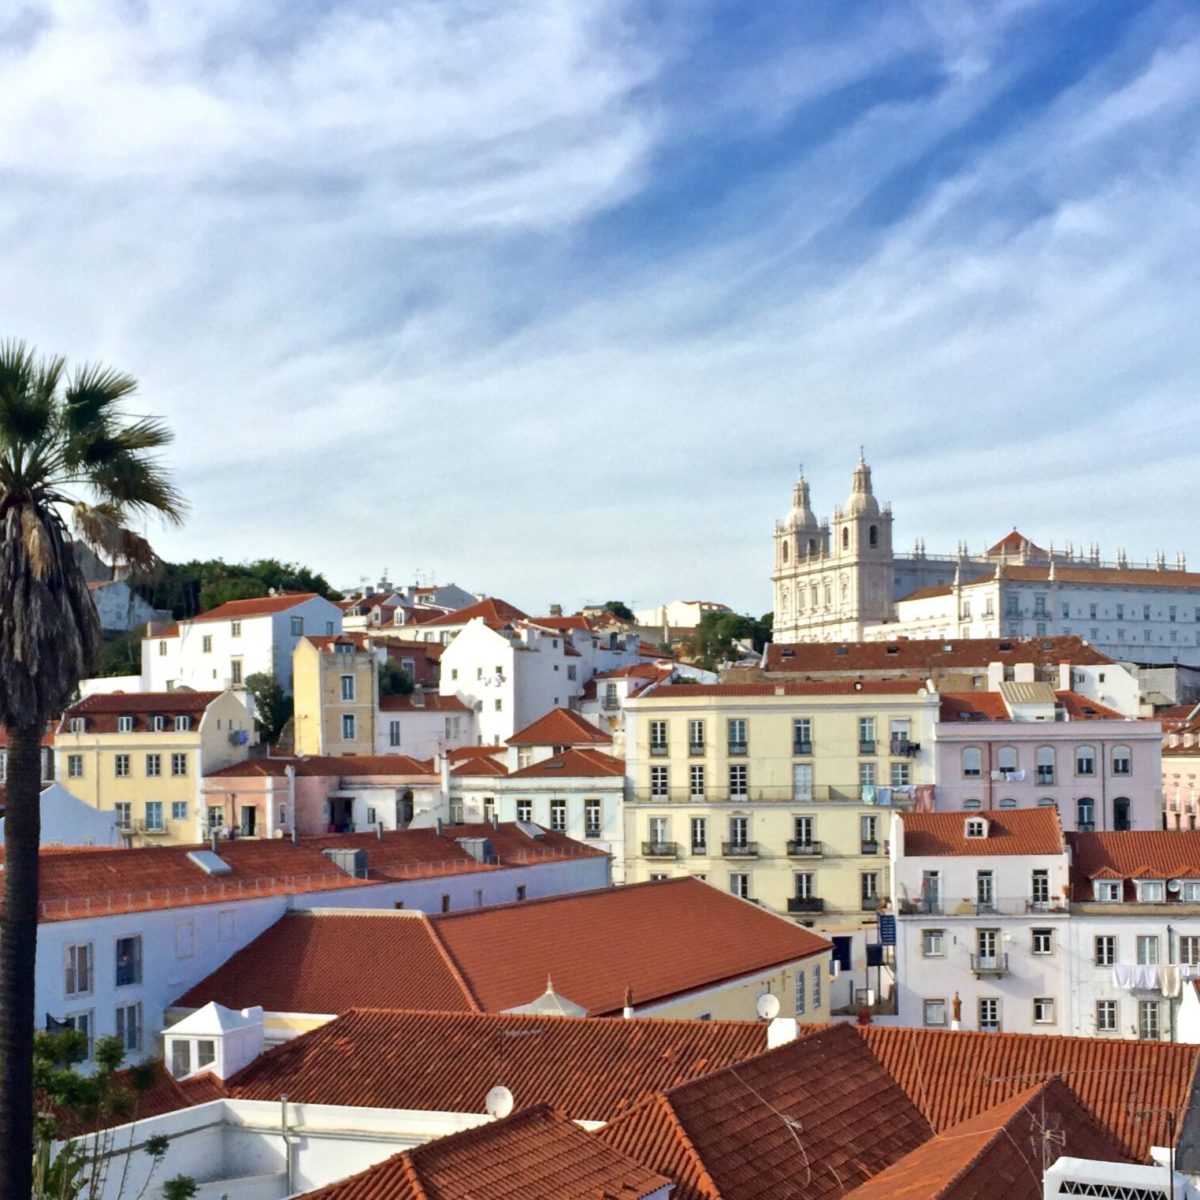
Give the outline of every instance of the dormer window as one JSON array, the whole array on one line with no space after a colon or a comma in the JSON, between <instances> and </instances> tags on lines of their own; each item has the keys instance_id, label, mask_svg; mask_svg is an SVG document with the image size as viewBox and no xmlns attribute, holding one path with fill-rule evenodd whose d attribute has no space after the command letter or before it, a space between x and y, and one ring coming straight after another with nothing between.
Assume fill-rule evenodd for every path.
<instances>
[{"instance_id":1,"label":"dormer window","mask_svg":"<svg viewBox=\"0 0 1200 1200\"><path fill-rule=\"evenodd\" d=\"M70 720L69 728L71 733L83 733L86 729L86 718L82 717L75 717Z\"/></svg>"},{"instance_id":2,"label":"dormer window","mask_svg":"<svg viewBox=\"0 0 1200 1200\"><path fill-rule=\"evenodd\" d=\"M126 733L134 731L134 717L127 715L118 716L117 727L118 733Z\"/></svg>"},{"instance_id":3,"label":"dormer window","mask_svg":"<svg viewBox=\"0 0 1200 1200\"><path fill-rule=\"evenodd\" d=\"M186 715L181 715L174 718L174 731L179 732L188 732L191 728L191 717Z\"/></svg>"},{"instance_id":4,"label":"dormer window","mask_svg":"<svg viewBox=\"0 0 1200 1200\"><path fill-rule=\"evenodd\" d=\"M1163 903L1165 899L1165 880L1138 880L1135 882L1137 901L1144 903Z\"/></svg>"},{"instance_id":5,"label":"dormer window","mask_svg":"<svg viewBox=\"0 0 1200 1200\"><path fill-rule=\"evenodd\" d=\"M1106 879L1093 880L1093 892L1094 898L1097 902L1112 903L1119 903L1122 899L1123 881Z\"/></svg>"},{"instance_id":6,"label":"dormer window","mask_svg":"<svg viewBox=\"0 0 1200 1200\"><path fill-rule=\"evenodd\" d=\"M985 818L973 817L965 820L964 825L965 837L969 839L982 839L987 837L988 827L988 822Z\"/></svg>"},{"instance_id":7,"label":"dormer window","mask_svg":"<svg viewBox=\"0 0 1200 1200\"><path fill-rule=\"evenodd\" d=\"M150 730L156 732L162 732L165 728L165 718L161 715L155 715L150 718Z\"/></svg>"}]
</instances>

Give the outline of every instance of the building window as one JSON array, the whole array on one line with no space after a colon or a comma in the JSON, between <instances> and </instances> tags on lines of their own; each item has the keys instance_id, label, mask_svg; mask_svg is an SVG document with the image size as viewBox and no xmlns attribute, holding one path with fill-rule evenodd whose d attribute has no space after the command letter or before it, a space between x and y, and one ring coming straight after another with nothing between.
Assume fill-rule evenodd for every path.
<instances>
[{"instance_id":1,"label":"building window","mask_svg":"<svg viewBox=\"0 0 1200 1200\"><path fill-rule=\"evenodd\" d=\"M188 813L188 806L187 801L174 801L171 805L171 819L174 821L182 821L187 819Z\"/></svg>"},{"instance_id":2,"label":"building window","mask_svg":"<svg viewBox=\"0 0 1200 1200\"><path fill-rule=\"evenodd\" d=\"M167 656L167 641L161 639L158 643L158 653L160 657Z\"/></svg>"},{"instance_id":3,"label":"building window","mask_svg":"<svg viewBox=\"0 0 1200 1200\"><path fill-rule=\"evenodd\" d=\"M1131 774L1131 753L1129 747L1124 745L1118 745L1113 748L1112 755L1112 775L1117 776L1127 776Z\"/></svg>"},{"instance_id":4,"label":"building window","mask_svg":"<svg viewBox=\"0 0 1200 1200\"><path fill-rule=\"evenodd\" d=\"M494 702L494 711L498 712L503 711L503 699L497 698Z\"/></svg>"},{"instance_id":5,"label":"building window","mask_svg":"<svg viewBox=\"0 0 1200 1200\"><path fill-rule=\"evenodd\" d=\"M745 849L749 844L749 818L742 816L734 816L729 819L729 843L731 849Z\"/></svg>"},{"instance_id":6,"label":"building window","mask_svg":"<svg viewBox=\"0 0 1200 1200\"><path fill-rule=\"evenodd\" d=\"M137 1054L141 1052L142 1034L141 1003L135 1003L116 1007L115 1018L116 1035L125 1051L130 1054Z\"/></svg>"},{"instance_id":7,"label":"building window","mask_svg":"<svg viewBox=\"0 0 1200 1200\"><path fill-rule=\"evenodd\" d=\"M341 731L343 740L354 740L356 736L356 717L352 714L343 714L341 720Z\"/></svg>"},{"instance_id":8,"label":"building window","mask_svg":"<svg viewBox=\"0 0 1200 1200\"><path fill-rule=\"evenodd\" d=\"M1050 896L1050 878L1048 869L1033 869L1031 877L1031 898L1035 908L1043 908L1049 906Z\"/></svg>"},{"instance_id":9,"label":"building window","mask_svg":"<svg viewBox=\"0 0 1200 1200\"><path fill-rule=\"evenodd\" d=\"M945 998L923 1000L923 1024L927 1027L944 1027L946 1023L946 1003Z\"/></svg>"},{"instance_id":10,"label":"building window","mask_svg":"<svg viewBox=\"0 0 1200 1200\"><path fill-rule=\"evenodd\" d=\"M861 872L860 877L860 894L861 906L864 911L870 911L878 907L879 899L879 876L877 872Z\"/></svg>"},{"instance_id":11,"label":"building window","mask_svg":"<svg viewBox=\"0 0 1200 1200\"><path fill-rule=\"evenodd\" d=\"M1165 899L1165 883L1161 880L1139 880L1135 882L1137 901L1145 903L1162 903Z\"/></svg>"},{"instance_id":12,"label":"building window","mask_svg":"<svg viewBox=\"0 0 1200 1200\"><path fill-rule=\"evenodd\" d=\"M1117 940L1115 935L1099 935L1094 938L1094 961L1096 966L1113 966L1116 961L1116 944Z\"/></svg>"},{"instance_id":13,"label":"building window","mask_svg":"<svg viewBox=\"0 0 1200 1200\"><path fill-rule=\"evenodd\" d=\"M1055 1020L1055 1002L1053 998L1047 997L1038 997L1033 1000L1033 1023L1038 1024L1052 1024Z\"/></svg>"},{"instance_id":14,"label":"building window","mask_svg":"<svg viewBox=\"0 0 1200 1200\"><path fill-rule=\"evenodd\" d=\"M86 1048L84 1052L84 1061L90 1061L93 1053L94 1025L93 1013L89 1011L66 1015L63 1022L66 1028L83 1034L86 1039Z\"/></svg>"},{"instance_id":15,"label":"building window","mask_svg":"<svg viewBox=\"0 0 1200 1200\"><path fill-rule=\"evenodd\" d=\"M82 778L83 774L83 756L79 754L69 754L67 757L68 778Z\"/></svg>"},{"instance_id":16,"label":"building window","mask_svg":"<svg viewBox=\"0 0 1200 1200\"><path fill-rule=\"evenodd\" d=\"M188 757L187 753L171 753L171 776L180 777L188 775Z\"/></svg>"},{"instance_id":17,"label":"building window","mask_svg":"<svg viewBox=\"0 0 1200 1200\"><path fill-rule=\"evenodd\" d=\"M1055 758L1054 749L1049 746L1039 746L1035 752L1035 769L1036 782L1040 785L1053 785L1055 781Z\"/></svg>"},{"instance_id":18,"label":"building window","mask_svg":"<svg viewBox=\"0 0 1200 1200\"><path fill-rule=\"evenodd\" d=\"M806 850L811 850L814 845L815 821L813 816L794 816L793 821L793 839L797 849Z\"/></svg>"},{"instance_id":19,"label":"building window","mask_svg":"<svg viewBox=\"0 0 1200 1200\"><path fill-rule=\"evenodd\" d=\"M991 1032L998 1032L1000 1028L1000 1003L998 998L992 997L981 997L978 1001L978 1027L980 1031Z\"/></svg>"},{"instance_id":20,"label":"building window","mask_svg":"<svg viewBox=\"0 0 1200 1200\"><path fill-rule=\"evenodd\" d=\"M813 742L812 733L812 720L808 718L798 718L793 720L793 753L799 755L807 755L812 753Z\"/></svg>"},{"instance_id":21,"label":"building window","mask_svg":"<svg viewBox=\"0 0 1200 1200\"><path fill-rule=\"evenodd\" d=\"M114 812L117 818L118 828L123 831L128 831L132 829L132 807L131 802L123 801L114 802Z\"/></svg>"},{"instance_id":22,"label":"building window","mask_svg":"<svg viewBox=\"0 0 1200 1200\"><path fill-rule=\"evenodd\" d=\"M389 742L389 746L393 747L397 747L401 745L401 725L400 720L389 720L388 730Z\"/></svg>"},{"instance_id":23,"label":"building window","mask_svg":"<svg viewBox=\"0 0 1200 1200\"><path fill-rule=\"evenodd\" d=\"M806 1009L806 977L803 969L798 969L795 977L796 991L796 1005L795 1010L797 1016L805 1015Z\"/></svg>"},{"instance_id":24,"label":"building window","mask_svg":"<svg viewBox=\"0 0 1200 1200\"><path fill-rule=\"evenodd\" d=\"M64 992L66 996L71 997L91 994L93 987L93 955L91 943L66 945L64 952L65 977Z\"/></svg>"},{"instance_id":25,"label":"building window","mask_svg":"<svg viewBox=\"0 0 1200 1200\"><path fill-rule=\"evenodd\" d=\"M179 715L174 718L173 726L175 732L188 732L191 728L191 717L186 715Z\"/></svg>"},{"instance_id":26,"label":"building window","mask_svg":"<svg viewBox=\"0 0 1200 1200\"><path fill-rule=\"evenodd\" d=\"M518 821L528 823L532 822L532 801L526 798L524 799L518 799L516 803L516 816Z\"/></svg>"},{"instance_id":27,"label":"building window","mask_svg":"<svg viewBox=\"0 0 1200 1200\"><path fill-rule=\"evenodd\" d=\"M585 804L585 838L600 838L602 829L602 812L600 799L586 799Z\"/></svg>"},{"instance_id":28,"label":"building window","mask_svg":"<svg viewBox=\"0 0 1200 1200\"><path fill-rule=\"evenodd\" d=\"M552 831L565 834L567 825L566 814L566 799L552 799L550 806L550 826Z\"/></svg>"},{"instance_id":29,"label":"building window","mask_svg":"<svg viewBox=\"0 0 1200 1200\"><path fill-rule=\"evenodd\" d=\"M301 616L294 616L290 618L290 631L292 637L301 637L304 633L304 618Z\"/></svg>"},{"instance_id":30,"label":"building window","mask_svg":"<svg viewBox=\"0 0 1200 1200\"><path fill-rule=\"evenodd\" d=\"M155 715L150 718L149 725L150 730L154 732L163 732L165 729L165 717L161 715Z\"/></svg>"},{"instance_id":31,"label":"building window","mask_svg":"<svg viewBox=\"0 0 1200 1200\"><path fill-rule=\"evenodd\" d=\"M922 953L924 957L945 957L944 929L926 929L922 931Z\"/></svg>"},{"instance_id":32,"label":"building window","mask_svg":"<svg viewBox=\"0 0 1200 1200\"><path fill-rule=\"evenodd\" d=\"M1075 756L1075 771L1077 776L1093 776L1095 772L1095 755L1094 748L1089 745L1076 747Z\"/></svg>"},{"instance_id":33,"label":"building window","mask_svg":"<svg viewBox=\"0 0 1200 1200\"><path fill-rule=\"evenodd\" d=\"M1093 798L1084 797L1077 800L1076 805L1076 827L1078 831L1087 832L1093 831L1095 826L1095 807Z\"/></svg>"},{"instance_id":34,"label":"building window","mask_svg":"<svg viewBox=\"0 0 1200 1200\"><path fill-rule=\"evenodd\" d=\"M650 795L655 798L667 798L669 793L668 778L668 768L664 766L650 767Z\"/></svg>"},{"instance_id":35,"label":"building window","mask_svg":"<svg viewBox=\"0 0 1200 1200\"><path fill-rule=\"evenodd\" d=\"M812 970L812 1006L814 1010L819 1009L822 1001L822 965L815 965Z\"/></svg>"},{"instance_id":36,"label":"building window","mask_svg":"<svg viewBox=\"0 0 1200 1200\"><path fill-rule=\"evenodd\" d=\"M707 855L707 817L692 817L690 821L691 853L695 855Z\"/></svg>"},{"instance_id":37,"label":"building window","mask_svg":"<svg viewBox=\"0 0 1200 1200\"><path fill-rule=\"evenodd\" d=\"M694 764L689 767L689 791L690 799L694 801L704 800L705 794L705 768L703 764Z\"/></svg>"},{"instance_id":38,"label":"building window","mask_svg":"<svg viewBox=\"0 0 1200 1200\"><path fill-rule=\"evenodd\" d=\"M860 815L860 853L867 855L873 855L878 853L878 818L874 815Z\"/></svg>"},{"instance_id":39,"label":"building window","mask_svg":"<svg viewBox=\"0 0 1200 1200\"><path fill-rule=\"evenodd\" d=\"M1179 940L1179 962L1184 965L1195 966L1200 965L1200 937L1193 935L1180 935Z\"/></svg>"},{"instance_id":40,"label":"building window","mask_svg":"<svg viewBox=\"0 0 1200 1200\"><path fill-rule=\"evenodd\" d=\"M1116 1000L1100 1000L1095 1003L1095 1029L1097 1033L1115 1032L1118 1027L1118 1005Z\"/></svg>"},{"instance_id":41,"label":"building window","mask_svg":"<svg viewBox=\"0 0 1200 1200\"><path fill-rule=\"evenodd\" d=\"M743 872L730 873L729 880L729 890L733 895L745 899L750 899L750 874Z\"/></svg>"},{"instance_id":42,"label":"building window","mask_svg":"<svg viewBox=\"0 0 1200 1200\"><path fill-rule=\"evenodd\" d=\"M1182 881L1181 901L1186 902L1195 903L1200 901L1200 881L1196 880L1186 880Z\"/></svg>"},{"instance_id":43,"label":"building window","mask_svg":"<svg viewBox=\"0 0 1200 1200\"><path fill-rule=\"evenodd\" d=\"M875 754L875 722L873 717L863 717L858 720L859 736L859 753L864 754Z\"/></svg>"},{"instance_id":44,"label":"building window","mask_svg":"<svg viewBox=\"0 0 1200 1200\"><path fill-rule=\"evenodd\" d=\"M354 676L349 674L340 676L341 699L344 701L353 701L355 698L355 680Z\"/></svg>"},{"instance_id":45,"label":"building window","mask_svg":"<svg viewBox=\"0 0 1200 1200\"><path fill-rule=\"evenodd\" d=\"M729 767L729 791L731 800L745 800L748 795L748 767L744 764L736 764Z\"/></svg>"},{"instance_id":46,"label":"building window","mask_svg":"<svg viewBox=\"0 0 1200 1200\"><path fill-rule=\"evenodd\" d=\"M146 801L145 806L145 832L160 832L164 831L163 810L163 805L161 801Z\"/></svg>"},{"instance_id":47,"label":"building window","mask_svg":"<svg viewBox=\"0 0 1200 1200\"><path fill-rule=\"evenodd\" d=\"M1122 901L1123 882L1119 880L1101 879L1093 879L1094 899L1099 902L1113 903Z\"/></svg>"},{"instance_id":48,"label":"building window","mask_svg":"<svg viewBox=\"0 0 1200 1200\"><path fill-rule=\"evenodd\" d=\"M238 686L242 684L243 680L243 663L241 658L232 658L230 661L230 680L231 686Z\"/></svg>"},{"instance_id":49,"label":"building window","mask_svg":"<svg viewBox=\"0 0 1200 1200\"><path fill-rule=\"evenodd\" d=\"M809 872L799 872L794 874L794 896L798 899L811 899L815 897L814 875Z\"/></svg>"},{"instance_id":50,"label":"building window","mask_svg":"<svg viewBox=\"0 0 1200 1200\"><path fill-rule=\"evenodd\" d=\"M132 732L134 728L134 718L131 716L118 716L118 732L123 733Z\"/></svg>"},{"instance_id":51,"label":"building window","mask_svg":"<svg viewBox=\"0 0 1200 1200\"><path fill-rule=\"evenodd\" d=\"M910 764L906 762L891 762L891 786L894 788L910 786L911 781Z\"/></svg>"},{"instance_id":52,"label":"building window","mask_svg":"<svg viewBox=\"0 0 1200 1200\"><path fill-rule=\"evenodd\" d=\"M693 754L704 754L706 745L705 732L705 721L698 719L691 719L689 723L689 751Z\"/></svg>"},{"instance_id":53,"label":"building window","mask_svg":"<svg viewBox=\"0 0 1200 1200\"><path fill-rule=\"evenodd\" d=\"M114 768L116 777L128 777L130 773L130 756L126 753L119 753L114 756Z\"/></svg>"},{"instance_id":54,"label":"building window","mask_svg":"<svg viewBox=\"0 0 1200 1200\"><path fill-rule=\"evenodd\" d=\"M999 747L997 754L997 768L1007 780L1018 768L1018 759L1017 750L1010 746Z\"/></svg>"},{"instance_id":55,"label":"building window","mask_svg":"<svg viewBox=\"0 0 1200 1200\"><path fill-rule=\"evenodd\" d=\"M874 787L876 783L876 764L873 762L861 762L859 765L859 780L860 788L865 789Z\"/></svg>"},{"instance_id":56,"label":"building window","mask_svg":"<svg viewBox=\"0 0 1200 1200\"><path fill-rule=\"evenodd\" d=\"M1053 930L1044 928L1034 928L1032 932L1032 954L1037 955L1051 955L1053 951Z\"/></svg>"},{"instance_id":57,"label":"building window","mask_svg":"<svg viewBox=\"0 0 1200 1200\"><path fill-rule=\"evenodd\" d=\"M1138 1005L1138 1039L1143 1040L1160 1040L1161 1033L1160 1024L1160 1007L1158 1001L1146 1000L1139 1000Z\"/></svg>"},{"instance_id":58,"label":"building window","mask_svg":"<svg viewBox=\"0 0 1200 1200\"><path fill-rule=\"evenodd\" d=\"M150 753L145 756L145 770L147 777L159 777L161 774L161 755L158 753Z\"/></svg>"},{"instance_id":59,"label":"building window","mask_svg":"<svg viewBox=\"0 0 1200 1200\"><path fill-rule=\"evenodd\" d=\"M140 984L143 978L142 959L142 939L139 934L116 939L115 947L115 982L117 987Z\"/></svg>"},{"instance_id":60,"label":"building window","mask_svg":"<svg viewBox=\"0 0 1200 1200\"><path fill-rule=\"evenodd\" d=\"M655 755L666 755L668 751L667 730L667 722L663 720L651 720L649 724L649 734L650 754Z\"/></svg>"},{"instance_id":61,"label":"building window","mask_svg":"<svg viewBox=\"0 0 1200 1200\"><path fill-rule=\"evenodd\" d=\"M1159 965L1159 937L1155 934L1150 935L1138 935L1136 939L1136 960L1138 965Z\"/></svg>"},{"instance_id":62,"label":"building window","mask_svg":"<svg viewBox=\"0 0 1200 1200\"><path fill-rule=\"evenodd\" d=\"M728 753L742 755L746 754L748 749L747 734L747 722L743 719L730 719L728 723Z\"/></svg>"}]
</instances>

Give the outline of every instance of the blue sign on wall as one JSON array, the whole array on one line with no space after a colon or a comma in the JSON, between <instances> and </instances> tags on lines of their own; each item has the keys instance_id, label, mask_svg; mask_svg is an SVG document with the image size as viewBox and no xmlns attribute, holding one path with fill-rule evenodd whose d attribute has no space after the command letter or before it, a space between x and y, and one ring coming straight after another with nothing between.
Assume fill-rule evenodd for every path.
<instances>
[{"instance_id":1,"label":"blue sign on wall","mask_svg":"<svg viewBox=\"0 0 1200 1200\"><path fill-rule=\"evenodd\" d=\"M896 945L896 916L891 914L879 914L877 918L879 938L880 942L886 945Z\"/></svg>"}]
</instances>

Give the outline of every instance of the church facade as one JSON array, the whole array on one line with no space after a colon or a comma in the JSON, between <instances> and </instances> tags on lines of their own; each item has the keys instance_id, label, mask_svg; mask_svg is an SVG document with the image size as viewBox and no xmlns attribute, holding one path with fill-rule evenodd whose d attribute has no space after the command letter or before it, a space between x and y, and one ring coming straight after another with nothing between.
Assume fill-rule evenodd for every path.
<instances>
[{"instance_id":1,"label":"church facade","mask_svg":"<svg viewBox=\"0 0 1200 1200\"><path fill-rule=\"evenodd\" d=\"M1097 545L1080 554L1068 543L1063 551L1041 548L1014 530L984 552L972 555L961 542L953 556L928 556L920 538L909 555L894 553L892 508L874 496L870 468L860 455L847 501L823 522L813 513L809 486L802 472L794 485L791 511L775 524L773 586L776 642L835 641L889 641L901 638L977 638L1081 636L1111 658L1149 664L1200 663L1200 574L1188 572L1182 553L1170 568L1161 552L1153 563L1133 564L1120 552L1115 562L1102 562Z\"/></svg>"}]
</instances>

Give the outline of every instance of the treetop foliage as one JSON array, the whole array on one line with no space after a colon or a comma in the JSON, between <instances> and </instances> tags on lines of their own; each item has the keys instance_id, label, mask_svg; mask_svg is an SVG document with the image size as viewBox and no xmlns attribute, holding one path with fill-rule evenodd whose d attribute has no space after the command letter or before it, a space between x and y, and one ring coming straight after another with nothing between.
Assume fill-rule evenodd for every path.
<instances>
[{"instance_id":1,"label":"treetop foliage","mask_svg":"<svg viewBox=\"0 0 1200 1200\"><path fill-rule=\"evenodd\" d=\"M341 598L324 576L299 563L285 563L270 557L253 561L231 564L219 559L195 560L184 563L160 562L148 572L135 577L132 581L153 607L170 611L174 619L188 618L231 600L244 599L265 595L271 590L311 591L331 599Z\"/></svg>"}]
</instances>

